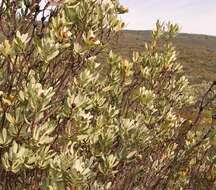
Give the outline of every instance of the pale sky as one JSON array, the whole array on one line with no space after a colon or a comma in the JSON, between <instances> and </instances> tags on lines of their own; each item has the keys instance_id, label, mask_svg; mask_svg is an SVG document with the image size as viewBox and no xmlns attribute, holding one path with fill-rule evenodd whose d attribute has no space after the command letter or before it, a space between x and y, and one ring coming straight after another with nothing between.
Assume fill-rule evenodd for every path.
<instances>
[{"instance_id":1,"label":"pale sky","mask_svg":"<svg viewBox=\"0 0 216 190\"><path fill-rule=\"evenodd\" d=\"M125 21L127 25L126 29L141 30L148 30L152 29L158 18L162 21L171 21L179 24L181 28L181 32L192 33L204 34L215 35L216 37L216 0L120 0L121 4L127 6L130 12L123 16L123 20Z\"/></svg>"}]
</instances>

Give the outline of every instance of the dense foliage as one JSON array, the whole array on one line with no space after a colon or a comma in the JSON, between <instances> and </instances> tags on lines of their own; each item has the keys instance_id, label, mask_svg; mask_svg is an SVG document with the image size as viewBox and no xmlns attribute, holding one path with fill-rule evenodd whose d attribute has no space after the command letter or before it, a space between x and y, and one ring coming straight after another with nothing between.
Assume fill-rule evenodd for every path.
<instances>
[{"instance_id":1,"label":"dense foliage","mask_svg":"<svg viewBox=\"0 0 216 190\"><path fill-rule=\"evenodd\" d=\"M0 29L1 33L0 58L0 189L5 190L41 189L58 190L90 189L94 190L117 189L207 189L215 187L215 128L206 126L202 131L198 126L202 111L214 98L214 93L206 100L206 96L214 90L215 82L209 89L200 104L200 109L193 122L182 118L180 113L192 103L187 79L182 74L182 68L176 61L176 51L172 44L172 40L178 30L178 26L173 24L163 25L158 22L155 29L152 33L152 42L145 45L143 52L135 52L131 60L125 60L111 51L107 53L109 49L107 43L114 34L124 26L117 15L127 12L126 8L120 5L117 0L51 0L47 2L40 0L1 0L0 5ZM102 63L98 58L99 54L103 56Z\"/></svg>"}]
</instances>

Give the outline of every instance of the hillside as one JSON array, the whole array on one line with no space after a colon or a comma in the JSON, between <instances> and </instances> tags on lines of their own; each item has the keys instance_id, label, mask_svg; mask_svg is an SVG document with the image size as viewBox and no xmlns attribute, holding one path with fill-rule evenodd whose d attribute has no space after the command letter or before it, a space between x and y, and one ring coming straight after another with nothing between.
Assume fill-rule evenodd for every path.
<instances>
[{"instance_id":1,"label":"hillside","mask_svg":"<svg viewBox=\"0 0 216 190\"><path fill-rule=\"evenodd\" d=\"M179 53L178 61L183 64L184 70L186 74L190 80L193 84L198 84L205 80L210 81L216 80L216 37L212 36L192 34L185 34L183 33L178 35L175 41L175 45ZM125 30L118 35L118 40L116 40L112 43L112 47L116 53L120 53L123 57L127 57L132 54L132 50L138 51L142 51L146 41L150 41L151 37L151 31L129 31Z\"/></svg>"}]
</instances>

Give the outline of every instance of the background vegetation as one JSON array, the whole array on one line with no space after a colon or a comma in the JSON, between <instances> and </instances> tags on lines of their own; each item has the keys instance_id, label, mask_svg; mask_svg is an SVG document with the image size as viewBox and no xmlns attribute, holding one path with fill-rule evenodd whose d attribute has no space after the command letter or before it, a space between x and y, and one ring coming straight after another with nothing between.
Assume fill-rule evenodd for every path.
<instances>
[{"instance_id":1,"label":"background vegetation","mask_svg":"<svg viewBox=\"0 0 216 190\"><path fill-rule=\"evenodd\" d=\"M179 33L174 40L174 43L178 52L177 60L183 65L184 72L192 84L192 85L196 84L197 85L202 83L207 80L208 82L213 81L216 79L214 74L216 70L215 64L216 56L216 37L212 36L192 34L187 34ZM133 51L143 51L144 43L151 41L151 31L129 31L125 30L120 32L119 33L114 41L112 41L112 49L117 53L118 53L124 57L127 58L132 55Z\"/></svg>"}]
</instances>

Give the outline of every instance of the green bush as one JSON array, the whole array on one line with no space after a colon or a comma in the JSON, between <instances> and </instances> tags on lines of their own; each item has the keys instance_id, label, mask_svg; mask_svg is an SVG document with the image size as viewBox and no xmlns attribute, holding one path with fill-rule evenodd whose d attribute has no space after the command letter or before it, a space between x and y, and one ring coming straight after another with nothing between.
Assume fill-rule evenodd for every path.
<instances>
[{"instance_id":1,"label":"green bush","mask_svg":"<svg viewBox=\"0 0 216 190\"><path fill-rule=\"evenodd\" d=\"M121 6L117 0L50 0L46 3L41 0L1 0L0 5L0 29L1 33L0 58L0 189L5 190L41 189L58 190L82 190L89 189L96 190L115 189L176 189L199 188L204 189L214 187L215 182L214 129L209 127L202 131L196 128L199 118L192 122L182 118L180 114L183 109L191 105L192 99L188 92L190 90L187 79L182 74L182 68L176 61L176 51L172 44L172 40L178 30L178 26L173 24L163 25L158 22L155 29L152 33L152 43L146 44L143 52L135 52L131 60L125 60L109 51L108 44L109 39L124 26L118 15L127 12L127 8ZM101 64L98 56L103 56L104 60ZM197 117L200 117L201 110Z\"/></svg>"}]
</instances>

